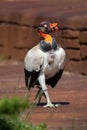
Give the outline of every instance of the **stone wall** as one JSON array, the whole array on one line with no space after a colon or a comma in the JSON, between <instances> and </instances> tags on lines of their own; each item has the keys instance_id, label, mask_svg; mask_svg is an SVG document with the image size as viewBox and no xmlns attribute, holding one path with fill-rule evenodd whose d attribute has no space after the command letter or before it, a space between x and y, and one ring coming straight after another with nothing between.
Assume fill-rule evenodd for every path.
<instances>
[{"instance_id":1,"label":"stone wall","mask_svg":"<svg viewBox=\"0 0 87 130\"><path fill-rule=\"evenodd\" d=\"M83 19L80 17L72 17L72 18L65 20L61 29L61 37L62 41L61 43L62 45L65 49L67 55L66 60L66 69L70 71L78 72L83 74L87 74L87 17L84 17Z\"/></svg>"},{"instance_id":2,"label":"stone wall","mask_svg":"<svg viewBox=\"0 0 87 130\"><path fill-rule=\"evenodd\" d=\"M22 8L21 5L19 9L18 4L12 7L13 3L12 5L8 4L9 5L4 8L4 11L2 7L3 5L0 6L0 59L3 58L18 60L22 60L22 62L27 51L37 44L38 44L39 40L39 37L37 31L29 26L32 25L36 25L40 22L44 20L58 21L60 29L58 33L54 34L57 40L65 50L66 52L66 63L65 68L66 70L87 75L87 16L85 11L84 10L82 16L81 13L78 13L78 16L74 14L72 15L66 14L69 16L68 17L63 17L63 15L55 13L54 17L51 16L53 12L53 10L49 8L50 9L46 8L45 9L46 12L46 9L51 11L52 12L47 11L47 13L43 13L42 7L40 7L40 10L37 7L36 10L33 10L23 3ZM57 10L57 7L55 7L55 10ZM65 16L65 9L64 11L64 16ZM42 13L40 12L38 11L41 11L42 11ZM46 6L46 5L47 4L43 5ZM34 7L35 9L35 4ZM8 8L11 7L10 9ZM24 9L25 7L25 11Z\"/></svg>"}]
</instances>

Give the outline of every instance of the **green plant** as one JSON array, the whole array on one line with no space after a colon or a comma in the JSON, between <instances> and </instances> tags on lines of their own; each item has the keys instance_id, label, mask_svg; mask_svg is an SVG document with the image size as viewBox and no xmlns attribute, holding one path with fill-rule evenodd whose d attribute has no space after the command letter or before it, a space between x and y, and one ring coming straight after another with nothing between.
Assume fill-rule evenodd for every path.
<instances>
[{"instance_id":1,"label":"green plant","mask_svg":"<svg viewBox=\"0 0 87 130\"><path fill-rule=\"evenodd\" d=\"M27 124L20 119L21 118L15 117L10 117L12 116L8 117L4 116L2 117L0 117L0 130L46 130L46 125L42 124L41 124L37 126L35 126L31 123Z\"/></svg>"},{"instance_id":2,"label":"green plant","mask_svg":"<svg viewBox=\"0 0 87 130\"><path fill-rule=\"evenodd\" d=\"M35 105L30 103L27 102L29 101L21 99L17 97L14 97L10 98L11 99L5 97L6 98L2 98L0 101L0 130L45 130L47 129L46 126L47 125L41 124L37 126L35 126L31 123L27 123L23 121L20 117L20 113L26 109L26 108L30 109L29 108L31 109L35 107Z\"/></svg>"},{"instance_id":3,"label":"green plant","mask_svg":"<svg viewBox=\"0 0 87 130\"><path fill-rule=\"evenodd\" d=\"M5 129L10 130L11 130L11 128L8 122L4 119L0 117L0 130L7 130Z\"/></svg>"},{"instance_id":4,"label":"green plant","mask_svg":"<svg viewBox=\"0 0 87 130\"><path fill-rule=\"evenodd\" d=\"M18 114L19 113L28 107L29 107L29 102L28 104L27 100L24 101L17 97L13 97L9 99L6 97L5 97L1 99L0 102L0 114Z\"/></svg>"}]
</instances>

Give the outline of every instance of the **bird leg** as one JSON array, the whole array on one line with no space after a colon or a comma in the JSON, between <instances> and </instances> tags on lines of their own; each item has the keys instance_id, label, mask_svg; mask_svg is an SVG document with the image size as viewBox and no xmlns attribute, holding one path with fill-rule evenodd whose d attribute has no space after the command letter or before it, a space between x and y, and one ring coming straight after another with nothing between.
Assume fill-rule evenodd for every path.
<instances>
[{"instance_id":1,"label":"bird leg","mask_svg":"<svg viewBox=\"0 0 87 130\"><path fill-rule=\"evenodd\" d=\"M47 100L47 104L43 107L54 107L54 106L51 101L48 93L46 84L45 83L45 78L44 74L41 74L38 79L44 93L46 97Z\"/></svg>"},{"instance_id":2,"label":"bird leg","mask_svg":"<svg viewBox=\"0 0 87 130\"><path fill-rule=\"evenodd\" d=\"M34 100L35 102L35 103L39 104L41 100L41 97L44 95L45 96L43 91L42 88L39 88L39 89L36 95Z\"/></svg>"},{"instance_id":3,"label":"bird leg","mask_svg":"<svg viewBox=\"0 0 87 130\"><path fill-rule=\"evenodd\" d=\"M43 106L45 107L43 108L50 107L55 107L53 103L52 105L52 103L49 96L47 89L45 91L44 89L45 96L46 94L47 104Z\"/></svg>"}]
</instances>

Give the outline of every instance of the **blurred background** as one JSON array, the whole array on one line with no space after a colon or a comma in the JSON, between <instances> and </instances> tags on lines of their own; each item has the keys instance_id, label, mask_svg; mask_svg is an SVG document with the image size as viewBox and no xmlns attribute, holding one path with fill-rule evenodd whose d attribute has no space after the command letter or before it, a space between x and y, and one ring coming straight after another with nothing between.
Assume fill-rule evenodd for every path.
<instances>
[{"instance_id":1,"label":"blurred background","mask_svg":"<svg viewBox=\"0 0 87 130\"><path fill-rule=\"evenodd\" d=\"M65 0L60 0L62 1L56 0L0 0L0 63L4 60L8 60L23 61L25 56L26 52L34 46L38 44L40 39L38 35L37 30L30 27L30 26L37 25L42 21L48 20L49 21L57 21L59 25L59 30L60 31L55 34L54 34L56 38L58 43L65 49L67 55L66 58L66 64L65 69L72 72L79 73L85 75L87 75L87 0Z\"/></svg>"}]
</instances>

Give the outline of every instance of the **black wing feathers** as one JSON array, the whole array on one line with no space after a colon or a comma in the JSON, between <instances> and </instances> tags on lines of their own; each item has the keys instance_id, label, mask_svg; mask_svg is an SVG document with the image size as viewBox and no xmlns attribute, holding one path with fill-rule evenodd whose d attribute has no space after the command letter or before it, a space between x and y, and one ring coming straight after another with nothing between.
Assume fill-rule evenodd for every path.
<instances>
[{"instance_id":1,"label":"black wing feathers","mask_svg":"<svg viewBox=\"0 0 87 130\"><path fill-rule=\"evenodd\" d=\"M57 74L50 78L46 80L46 84L51 85L51 86L53 89L61 77L64 70L64 69L60 70L59 71Z\"/></svg>"},{"instance_id":2,"label":"black wing feathers","mask_svg":"<svg viewBox=\"0 0 87 130\"><path fill-rule=\"evenodd\" d=\"M34 86L37 81L37 79L40 73L40 71L37 72L33 70L33 71L30 72L28 71L24 68L25 78L25 83L27 88L30 89L32 88L30 87L34 87Z\"/></svg>"},{"instance_id":3,"label":"black wing feathers","mask_svg":"<svg viewBox=\"0 0 87 130\"><path fill-rule=\"evenodd\" d=\"M37 80L40 73L40 70L39 72L33 71L31 72L27 71L24 67L25 76L25 80L26 86L29 90L33 87L34 87L35 84L39 85L39 84L38 80ZM64 70L63 68L62 70L61 70L52 77L48 79L46 79L46 84L50 85L53 89L61 77Z\"/></svg>"}]
</instances>

